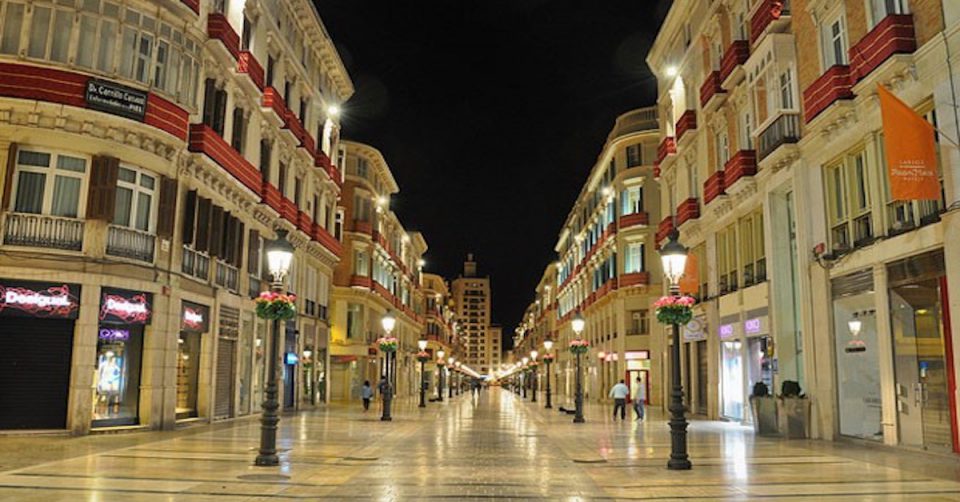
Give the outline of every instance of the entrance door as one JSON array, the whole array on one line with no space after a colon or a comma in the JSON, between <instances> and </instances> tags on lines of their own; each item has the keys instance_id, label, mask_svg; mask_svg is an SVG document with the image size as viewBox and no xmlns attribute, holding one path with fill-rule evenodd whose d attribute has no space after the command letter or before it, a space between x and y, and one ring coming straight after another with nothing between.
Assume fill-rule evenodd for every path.
<instances>
[{"instance_id":1,"label":"entrance door","mask_svg":"<svg viewBox=\"0 0 960 502\"><path fill-rule=\"evenodd\" d=\"M636 399L638 396L643 398L644 404L649 404L649 371L641 369L642 370L627 370L627 382L630 392L631 399Z\"/></svg>"},{"instance_id":2,"label":"entrance door","mask_svg":"<svg viewBox=\"0 0 960 502\"><path fill-rule=\"evenodd\" d=\"M219 338L218 343L216 371L216 383L215 418L228 418L233 416L234 404L234 393L236 346L236 340L227 338Z\"/></svg>"},{"instance_id":3,"label":"entrance door","mask_svg":"<svg viewBox=\"0 0 960 502\"><path fill-rule=\"evenodd\" d=\"M743 375L742 342L738 341L724 341L721 345L721 352L722 414L726 418L738 420L744 420L744 392Z\"/></svg>"},{"instance_id":4,"label":"entrance door","mask_svg":"<svg viewBox=\"0 0 960 502\"><path fill-rule=\"evenodd\" d=\"M891 329L894 341L897 403L901 444L936 450L948 451L952 449L951 415L947 376L948 370L944 345L943 306L941 302L941 280L933 278L894 287L890 290Z\"/></svg>"},{"instance_id":5,"label":"entrance door","mask_svg":"<svg viewBox=\"0 0 960 502\"><path fill-rule=\"evenodd\" d=\"M74 320L22 318L0 318L0 411L0 429L66 429L67 407L74 328Z\"/></svg>"}]
</instances>

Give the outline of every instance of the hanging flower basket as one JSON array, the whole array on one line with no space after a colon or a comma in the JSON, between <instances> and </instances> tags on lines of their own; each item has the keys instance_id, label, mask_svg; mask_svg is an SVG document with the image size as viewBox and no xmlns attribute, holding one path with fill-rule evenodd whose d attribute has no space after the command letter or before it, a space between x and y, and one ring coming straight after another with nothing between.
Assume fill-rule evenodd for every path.
<instances>
[{"instance_id":1,"label":"hanging flower basket","mask_svg":"<svg viewBox=\"0 0 960 502\"><path fill-rule=\"evenodd\" d=\"M528 367L532 370L536 368L539 364L539 362L537 361L533 361L533 360L528 363Z\"/></svg>"},{"instance_id":2,"label":"hanging flower basket","mask_svg":"<svg viewBox=\"0 0 960 502\"><path fill-rule=\"evenodd\" d=\"M296 296L292 294L286 294L268 291L263 291L255 300L257 316L262 319L273 320L287 320L296 317L296 308L295 304Z\"/></svg>"},{"instance_id":3,"label":"hanging flower basket","mask_svg":"<svg viewBox=\"0 0 960 502\"><path fill-rule=\"evenodd\" d=\"M693 316L692 306L696 303L693 297L687 296L663 296L653 304L658 322L665 324L672 324L685 325L692 320Z\"/></svg>"},{"instance_id":4,"label":"hanging flower basket","mask_svg":"<svg viewBox=\"0 0 960 502\"><path fill-rule=\"evenodd\" d=\"M548 354L544 354L542 357L543 361L547 362L551 362L553 361L555 356L553 354L549 353Z\"/></svg>"},{"instance_id":5,"label":"hanging flower basket","mask_svg":"<svg viewBox=\"0 0 960 502\"><path fill-rule=\"evenodd\" d=\"M430 360L431 359L431 355L427 352L423 351L416 353L416 358L418 362L424 363Z\"/></svg>"},{"instance_id":6,"label":"hanging flower basket","mask_svg":"<svg viewBox=\"0 0 960 502\"><path fill-rule=\"evenodd\" d=\"M588 352L590 344L588 340L582 339L575 339L570 342L569 347L570 352L574 354L584 354Z\"/></svg>"},{"instance_id":7,"label":"hanging flower basket","mask_svg":"<svg viewBox=\"0 0 960 502\"><path fill-rule=\"evenodd\" d=\"M438 368L446 367L445 366L445 362L441 359L436 360Z\"/></svg>"},{"instance_id":8,"label":"hanging flower basket","mask_svg":"<svg viewBox=\"0 0 960 502\"><path fill-rule=\"evenodd\" d=\"M398 339L394 337L382 337L377 340L378 347L381 351L387 353L396 352L398 345Z\"/></svg>"}]
</instances>

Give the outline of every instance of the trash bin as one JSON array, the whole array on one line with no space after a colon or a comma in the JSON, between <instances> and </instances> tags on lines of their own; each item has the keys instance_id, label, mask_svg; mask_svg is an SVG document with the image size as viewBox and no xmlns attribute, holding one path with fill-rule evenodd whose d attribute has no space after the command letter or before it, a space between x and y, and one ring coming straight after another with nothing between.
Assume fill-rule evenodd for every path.
<instances>
[{"instance_id":1,"label":"trash bin","mask_svg":"<svg viewBox=\"0 0 960 502\"><path fill-rule=\"evenodd\" d=\"M811 405L809 399L800 397L780 397L778 411L779 417L780 432L783 437L789 439L805 439L809 437L809 428Z\"/></svg>"},{"instance_id":2,"label":"trash bin","mask_svg":"<svg viewBox=\"0 0 960 502\"><path fill-rule=\"evenodd\" d=\"M775 398L771 396L752 396L750 399L753 421L753 425L755 433L762 436L774 436L779 434L777 410L777 403Z\"/></svg>"}]
</instances>

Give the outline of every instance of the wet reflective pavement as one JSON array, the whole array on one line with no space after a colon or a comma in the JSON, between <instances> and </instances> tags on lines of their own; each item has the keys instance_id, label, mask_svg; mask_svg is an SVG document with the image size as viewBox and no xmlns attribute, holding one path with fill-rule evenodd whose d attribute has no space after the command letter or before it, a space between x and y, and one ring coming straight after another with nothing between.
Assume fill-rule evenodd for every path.
<instances>
[{"instance_id":1,"label":"wet reflective pavement","mask_svg":"<svg viewBox=\"0 0 960 502\"><path fill-rule=\"evenodd\" d=\"M253 468L259 432L257 420L244 420L172 431L78 437L0 436L0 501L226 501L337 500L720 500L800 499L807 500L960 500L960 466L954 456L941 457L839 443L755 438L749 429L725 423L694 421L690 429L689 448L695 469L684 472L668 471L669 433L666 423L655 416L646 422L612 422L606 408L588 407L587 424L572 424L570 416L542 408L544 402L530 403L505 390L491 389L474 398L467 394L419 410L412 400L397 403L394 422L380 422L374 409L364 415L358 403L282 417L280 442L282 466L278 468Z\"/></svg>"}]
</instances>

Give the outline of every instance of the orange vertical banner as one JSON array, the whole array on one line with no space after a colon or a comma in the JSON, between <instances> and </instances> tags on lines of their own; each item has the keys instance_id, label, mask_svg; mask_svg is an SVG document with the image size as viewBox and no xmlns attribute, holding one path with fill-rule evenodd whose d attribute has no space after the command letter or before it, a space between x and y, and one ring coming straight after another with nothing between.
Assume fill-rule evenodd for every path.
<instances>
[{"instance_id":1,"label":"orange vertical banner","mask_svg":"<svg viewBox=\"0 0 960 502\"><path fill-rule=\"evenodd\" d=\"M933 127L930 123L881 85L878 85L878 90L883 126L888 175L892 198L899 201L920 200L938 200L942 197L938 173L937 149Z\"/></svg>"},{"instance_id":2,"label":"orange vertical banner","mask_svg":"<svg viewBox=\"0 0 960 502\"><path fill-rule=\"evenodd\" d=\"M699 290L699 272L697 255L693 253L688 253L683 274L679 282L680 294L689 294L696 295Z\"/></svg>"}]
</instances>

